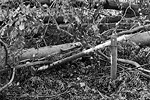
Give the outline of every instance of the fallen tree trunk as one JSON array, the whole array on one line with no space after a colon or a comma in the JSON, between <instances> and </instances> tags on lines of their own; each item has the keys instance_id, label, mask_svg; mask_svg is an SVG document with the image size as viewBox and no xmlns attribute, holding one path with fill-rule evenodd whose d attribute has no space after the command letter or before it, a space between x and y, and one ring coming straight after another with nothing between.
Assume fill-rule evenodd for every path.
<instances>
[{"instance_id":1,"label":"fallen tree trunk","mask_svg":"<svg viewBox=\"0 0 150 100\"><path fill-rule=\"evenodd\" d=\"M81 47L81 43L79 42L75 42L77 43L70 43L58 45L52 46L48 46L36 49L34 48L29 49L25 50L23 50L21 55L19 57L19 61L23 61L22 62L27 60L34 59L36 60L39 59L46 57L48 57L52 56L56 54L63 53L67 53L67 52L76 48L77 48Z\"/></svg>"}]
</instances>

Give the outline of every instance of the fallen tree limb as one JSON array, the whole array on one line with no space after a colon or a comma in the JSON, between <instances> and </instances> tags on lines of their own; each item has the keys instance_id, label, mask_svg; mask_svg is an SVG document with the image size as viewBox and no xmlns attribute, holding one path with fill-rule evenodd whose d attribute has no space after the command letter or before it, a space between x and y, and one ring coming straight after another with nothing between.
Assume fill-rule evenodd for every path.
<instances>
[{"instance_id":1,"label":"fallen tree limb","mask_svg":"<svg viewBox=\"0 0 150 100\"><path fill-rule=\"evenodd\" d=\"M81 47L81 43L79 42L75 42L77 43L69 43L58 45L52 46L48 46L36 49L34 48L29 49L25 50L23 50L21 55L19 56L19 60L23 62L24 61L32 59L40 59L46 57L52 56L56 54L63 53L65 53L76 48L77 48Z\"/></svg>"},{"instance_id":2,"label":"fallen tree limb","mask_svg":"<svg viewBox=\"0 0 150 100\"><path fill-rule=\"evenodd\" d=\"M150 28L150 24L148 24L146 25L140 26L130 30L124 31L119 32L117 35L117 36L121 36L122 35L135 33L143 29L146 30L148 30Z\"/></svg>"}]
</instances>

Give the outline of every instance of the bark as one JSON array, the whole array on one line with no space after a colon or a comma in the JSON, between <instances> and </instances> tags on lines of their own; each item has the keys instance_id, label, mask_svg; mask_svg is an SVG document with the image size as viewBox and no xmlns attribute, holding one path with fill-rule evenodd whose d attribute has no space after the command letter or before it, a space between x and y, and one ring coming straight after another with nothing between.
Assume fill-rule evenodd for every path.
<instances>
[{"instance_id":1,"label":"bark","mask_svg":"<svg viewBox=\"0 0 150 100\"><path fill-rule=\"evenodd\" d=\"M20 61L24 61L28 60L33 59L37 60L42 58L54 56L56 54L63 53L67 53L67 52L76 48L77 48L81 47L81 43L79 42L75 43L70 43L58 45L53 46L49 46L36 49L35 48L31 48L26 50L23 50L21 56L20 54L19 59Z\"/></svg>"}]
</instances>

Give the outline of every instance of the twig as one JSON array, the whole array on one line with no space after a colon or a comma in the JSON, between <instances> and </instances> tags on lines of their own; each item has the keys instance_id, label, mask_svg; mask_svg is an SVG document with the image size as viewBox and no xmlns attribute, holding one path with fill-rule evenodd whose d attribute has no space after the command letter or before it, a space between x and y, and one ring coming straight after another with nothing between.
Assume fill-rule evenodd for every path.
<instances>
[{"instance_id":1,"label":"twig","mask_svg":"<svg viewBox=\"0 0 150 100\"><path fill-rule=\"evenodd\" d=\"M13 82L15 74L15 68L12 68L12 76L10 80L7 84L0 88L0 92L6 88L9 87L12 82Z\"/></svg>"}]
</instances>

